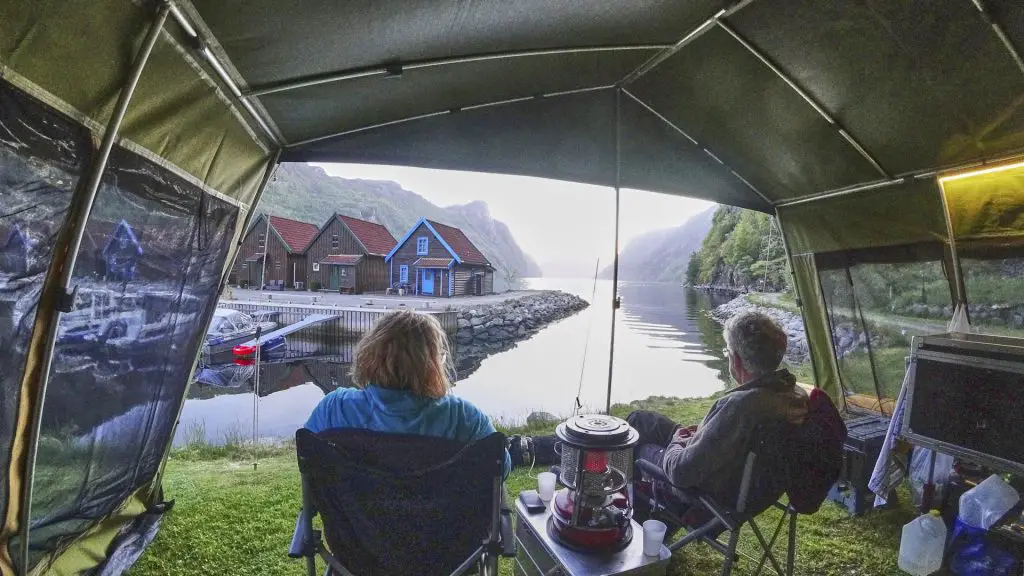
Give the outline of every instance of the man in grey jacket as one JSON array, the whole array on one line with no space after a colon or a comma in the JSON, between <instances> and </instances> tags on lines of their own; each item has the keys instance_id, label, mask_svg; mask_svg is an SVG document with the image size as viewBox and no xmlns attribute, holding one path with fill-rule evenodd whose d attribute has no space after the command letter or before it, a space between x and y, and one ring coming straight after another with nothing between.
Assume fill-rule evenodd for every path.
<instances>
[{"instance_id":1,"label":"man in grey jacket","mask_svg":"<svg viewBox=\"0 0 1024 576\"><path fill-rule=\"evenodd\" d=\"M787 340L785 333L769 316L758 312L747 312L734 316L725 324L725 336L730 373L738 385L715 402L701 423L695 428L684 428L662 415L645 411L633 412L626 419L641 433L637 456L659 464L677 487L702 489L723 503L731 505L736 501L746 456L752 444L754 432L772 424L801 424L808 412L807 395L796 383L794 377L787 370L779 368L786 350Z\"/></svg>"}]
</instances>

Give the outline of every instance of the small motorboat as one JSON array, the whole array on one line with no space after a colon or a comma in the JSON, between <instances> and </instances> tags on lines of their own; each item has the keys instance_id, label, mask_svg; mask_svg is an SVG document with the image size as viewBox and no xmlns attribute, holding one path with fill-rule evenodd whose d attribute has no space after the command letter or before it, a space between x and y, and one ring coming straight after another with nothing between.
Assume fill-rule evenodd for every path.
<instances>
[{"instance_id":1,"label":"small motorboat","mask_svg":"<svg viewBox=\"0 0 1024 576\"><path fill-rule=\"evenodd\" d=\"M210 356L226 353L230 353L234 346L253 340L256 336L257 329L261 327L263 334L277 328L277 323L272 321L257 322L249 314L231 309L219 308L215 310L214 317L207 332L206 343L204 353Z\"/></svg>"}]
</instances>

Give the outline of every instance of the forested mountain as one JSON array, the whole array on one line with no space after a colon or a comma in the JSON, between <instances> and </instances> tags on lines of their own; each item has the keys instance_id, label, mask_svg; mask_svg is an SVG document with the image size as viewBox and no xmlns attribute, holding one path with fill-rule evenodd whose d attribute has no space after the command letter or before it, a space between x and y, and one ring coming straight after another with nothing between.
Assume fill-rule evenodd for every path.
<instances>
[{"instance_id":1,"label":"forested mountain","mask_svg":"<svg viewBox=\"0 0 1024 576\"><path fill-rule=\"evenodd\" d=\"M716 208L710 208L677 227L651 231L635 238L622 249L619 259L619 279L627 281L642 281L683 283L686 271L691 254L699 248L703 239L712 227L712 218ZM612 279L612 269L609 265L602 270L600 277L606 279Z\"/></svg>"},{"instance_id":2,"label":"forested mountain","mask_svg":"<svg viewBox=\"0 0 1024 576\"><path fill-rule=\"evenodd\" d=\"M505 224L491 218L486 203L479 201L460 206L438 207L417 194L403 188L395 182L351 179L330 176L321 168L305 164L285 163L280 166L273 181L269 185L257 210L320 225L335 212L379 223L384 226L399 240L419 218L424 217L462 229L495 266L496 289L502 289L502 269L507 266L517 271L520 277L534 277L542 275L540 269L532 258L521 250Z\"/></svg>"},{"instance_id":3,"label":"forested mountain","mask_svg":"<svg viewBox=\"0 0 1024 576\"><path fill-rule=\"evenodd\" d=\"M713 214L711 227L687 266L686 275L688 284L740 288L778 290L785 288L788 277L785 253L778 231L770 232L773 220L769 215L760 212L722 205ZM767 286L763 287L765 276L767 266Z\"/></svg>"}]
</instances>

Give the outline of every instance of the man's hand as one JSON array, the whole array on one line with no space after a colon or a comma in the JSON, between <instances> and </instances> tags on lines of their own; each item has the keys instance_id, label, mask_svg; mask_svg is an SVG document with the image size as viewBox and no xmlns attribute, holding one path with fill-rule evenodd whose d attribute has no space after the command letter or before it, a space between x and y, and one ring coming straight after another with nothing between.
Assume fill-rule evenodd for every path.
<instances>
[{"instance_id":1,"label":"man's hand","mask_svg":"<svg viewBox=\"0 0 1024 576\"><path fill-rule=\"evenodd\" d=\"M691 426L687 427L680 427L673 436L671 443L686 445L695 432L696 432L697 426Z\"/></svg>"}]
</instances>

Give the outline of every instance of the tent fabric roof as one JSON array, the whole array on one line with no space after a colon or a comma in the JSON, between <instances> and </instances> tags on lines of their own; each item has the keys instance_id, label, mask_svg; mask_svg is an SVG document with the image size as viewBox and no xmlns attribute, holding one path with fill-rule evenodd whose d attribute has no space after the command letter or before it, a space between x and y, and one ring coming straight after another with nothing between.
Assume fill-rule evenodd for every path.
<instances>
[{"instance_id":1,"label":"tent fabric roof","mask_svg":"<svg viewBox=\"0 0 1024 576\"><path fill-rule=\"evenodd\" d=\"M356 265L363 256L358 254L348 255L340 255L329 255L319 261L322 264L349 265Z\"/></svg>"},{"instance_id":2,"label":"tent fabric roof","mask_svg":"<svg viewBox=\"0 0 1024 576\"><path fill-rule=\"evenodd\" d=\"M277 232L288 247L290 252L297 253L303 252L316 235L319 229L316 225L308 223L276 216L270 216L270 225Z\"/></svg>"},{"instance_id":3,"label":"tent fabric roof","mask_svg":"<svg viewBox=\"0 0 1024 576\"><path fill-rule=\"evenodd\" d=\"M431 220L426 220L441 238L455 253L463 264L491 265L487 259L464 233L463 231L458 228L439 223Z\"/></svg>"},{"instance_id":4,"label":"tent fabric roof","mask_svg":"<svg viewBox=\"0 0 1024 576\"><path fill-rule=\"evenodd\" d=\"M367 250L370 255L382 256L388 254L397 242L387 229L383 225L343 215L337 215L351 231Z\"/></svg>"},{"instance_id":5,"label":"tent fabric roof","mask_svg":"<svg viewBox=\"0 0 1024 576\"><path fill-rule=\"evenodd\" d=\"M680 194L766 211L793 200L1014 155L1024 151L1024 61L1018 61L1024 42L1024 7L1012 0L986 0L983 15L971 0L938 3L918 0L870 6L850 1L766 0L620 3L518 0L346 3L317 0L295 4L284 14L272 0L249 0L239 3L193 0L187 10L285 142L281 160L381 163L530 175ZM1009 42L994 32L989 22L997 23Z\"/></svg>"}]
</instances>

